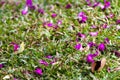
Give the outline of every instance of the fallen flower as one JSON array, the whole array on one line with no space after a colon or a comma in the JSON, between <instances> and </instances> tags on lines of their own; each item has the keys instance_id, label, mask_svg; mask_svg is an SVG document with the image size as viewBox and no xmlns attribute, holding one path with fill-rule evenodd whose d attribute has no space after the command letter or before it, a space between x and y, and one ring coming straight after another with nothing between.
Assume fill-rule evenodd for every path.
<instances>
[{"instance_id":1,"label":"fallen flower","mask_svg":"<svg viewBox=\"0 0 120 80\"><path fill-rule=\"evenodd\" d=\"M74 48L77 50L81 50L82 49L82 45L79 43L77 43Z\"/></svg>"},{"instance_id":2,"label":"fallen flower","mask_svg":"<svg viewBox=\"0 0 120 80\"><path fill-rule=\"evenodd\" d=\"M40 8L39 10L38 8L38 12L41 14L44 14L44 12L45 14L44 9Z\"/></svg>"},{"instance_id":3,"label":"fallen flower","mask_svg":"<svg viewBox=\"0 0 120 80\"><path fill-rule=\"evenodd\" d=\"M0 64L0 69L3 68L3 64Z\"/></svg>"},{"instance_id":4,"label":"fallen flower","mask_svg":"<svg viewBox=\"0 0 120 80\"><path fill-rule=\"evenodd\" d=\"M46 58L50 59L54 56L49 55L47 55Z\"/></svg>"},{"instance_id":5,"label":"fallen flower","mask_svg":"<svg viewBox=\"0 0 120 80\"><path fill-rule=\"evenodd\" d=\"M115 55L115 56L120 57L120 52L118 51L113 51Z\"/></svg>"},{"instance_id":6,"label":"fallen flower","mask_svg":"<svg viewBox=\"0 0 120 80\"><path fill-rule=\"evenodd\" d=\"M104 51L105 49L106 48L104 43L100 43L98 46L98 50L100 51Z\"/></svg>"},{"instance_id":7,"label":"fallen flower","mask_svg":"<svg viewBox=\"0 0 120 80\"><path fill-rule=\"evenodd\" d=\"M78 17L79 24L80 23L85 23L87 21L87 17L85 13L84 12L80 12L77 17Z\"/></svg>"},{"instance_id":8,"label":"fallen flower","mask_svg":"<svg viewBox=\"0 0 120 80\"><path fill-rule=\"evenodd\" d=\"M86 35L81 33L77 33L78 36L84 39L85 37L86 39Z\"/></svg>"},{"instance_id":9,"label":"fallen flower","mask_svg":"<svg viewBox=\"0 0 120 80\"><path fill-rule=\"evenodd\" d=\"M96 53L92 54L88 54L86 58L86 61L89 63L93 63L94 61L94 57L98 56L99 54L97 50Z\"/></svg>"},{"instance_id":10,"label":"fallen flower","mask_svg":"<svg viewBox=\"0 0 120 80\"><path fill-rule=\"evenodd\" d=\"M57 23L59 25L63 24L62 23L62 20L58 20Z\"/></svg>"},{"instance_id":11,"label":"fallen flower","mask_svg":"<svg viewBox=\"0 0 120 80\"><path fill-rule=\"evenodd\" d=\"M44 60L39 60L39 63L44 65L47 66L48 66L48 63Z\"/></svg>"},{"instance_id":12,"label":"fallen flower","mask_svg":"<svg viewBox=\"0 0 120 80\"><path fill-rule=\"evenodd\" d=\"M105 38L104 41L104 43L109 44L110 42L108 38Z\"/></svg>"},{"instance_id":13,"label":"fallen flower","mask_svg":"<svg viewBox=\"0 0 120 80\"><path fill-rule=\"evenodd\" d=\"M70 9L72 7L71 4L67 4L65 8L68 9Z\"/></svg>"},{"instance_id":14,"label":"fallen flower","mask_svg":"<svg viewBox=\"0 0 120 80\"><path fill-rule=\"evenodd\" d=\"M41 76L43 74L42 69L38 68L37 67L34 71L35 73Z\"/></svg>"},{"instance_id":15,"label":"fallen flower","mask_svg":"<svg viewBox=\"0 0 120 80\"><path fill-rule=\"evenodd\" d=\"M91 48L92 47L97 45L93 42L88 42L88 46Z\"/></svg>"},{"instance_id":16,"label":"fallen flower","mask_svg":"<svg viewBox=\"0 0 120 80\"><path fill-rule=\"evenodd\" d=\"M92 36L97 36L98 34L98 32L90 32L89 34Z\"/></svg>"},{"instance_id":17,"label":"fallen flower","mask_svg":"<svg viewBox=\"0 0 120 80\"><path fill-rule=\"evenodd\" d=\"M58 15L56 13L52 13L51 17L54 18Z\"/></svg>"},{"instance_id":18,"label":"fallen flower","mask_svg":"<svg viewBox=\"0 0 120 80\"><path fill-rule=\"evenodd\" d=\"M120 20L116 20L116 24L120 24Z\"/></svg>"},{"instance_id":19,"label":"fallen flower","mask_svg":"<svg viewBox=\"0 0 120 80\"><path fill-rule=\"evenodd\" d=\"M26 0L26 5L30 7L33 5L32 2L32 0Z\"/></svg>"},{"instance_id":20,"label":"fallen flower","mask_svg":"<svg viewBox=\"0 0 120 80\"><path fill-rule=\"evenodd\" d=\"M21 47L19 45L13 42L11 42L10 45L12 45L14 47L14 51L19 51L17 50Z\"/></svg>"},{"instance_id":21,"label":"fallen flower","mask_svg":"<svg viewBox=\"0 0 120 80\"><path fill-rule=\"evenodd\" d=\"M24 6L26 7L22 10L22 15L26 15L28 12L28 6Z\"/></svg>"}]
</instances>

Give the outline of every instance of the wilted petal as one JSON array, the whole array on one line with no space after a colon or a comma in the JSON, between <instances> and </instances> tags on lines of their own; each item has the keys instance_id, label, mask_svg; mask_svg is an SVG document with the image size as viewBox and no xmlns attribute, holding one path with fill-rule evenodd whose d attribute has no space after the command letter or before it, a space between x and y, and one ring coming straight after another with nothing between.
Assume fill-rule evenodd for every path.
<instances>
[{"instance_id":1,"label":"wilted petal","mask_svg":"<svg viewBox=\"0 0 120 80\"><path fill-rule=\"evenodd\" d=\"M26 15L28 12L28 6L24 6L26 7L22 10L22 15Z\"/></svg>"}]
</instances>

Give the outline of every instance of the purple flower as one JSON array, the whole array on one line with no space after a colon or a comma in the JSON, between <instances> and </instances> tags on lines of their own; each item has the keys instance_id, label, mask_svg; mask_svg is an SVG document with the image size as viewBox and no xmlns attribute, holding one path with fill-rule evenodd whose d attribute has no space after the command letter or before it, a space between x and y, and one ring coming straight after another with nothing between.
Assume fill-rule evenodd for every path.
<instances>
[{"instance_id":1,"label":"purple flower","mask_svg":"<svg viewBox=\"0 0 120 80\"><path fill-rule=\"evenodd\" d=\"M84 12L80 12L78 15L78 19L79 23L85 23L87 21L87 17L85 13Z\"/></svg>"},{"instance_id":2,"label":"purple flower","mask_svg":"<svg viewBox=\"0 0 120 80\"><path fill-rule=\"evenodd\" d=\"M89 42L88 45L90 48L94 46L95 46L97 45L93 42Z\"/></svg>"},{"instance_id":3,"label":"purple flower","mask_svg":"<svg viewBox=\"0 0 120 80\"><path fill-rule=\"evenodd\" d=\"M49 55L47 55L46 58L50 59L54 56Z\"/></svg>"},{"instance_id":4,"label":"purple flower","mask_svg":"<svg viewBox=\"0 0 120 80\"><path fill-rule=\"evenodd\" d=\"M34 71L35 73L41 76L43 74L42 69L38 68L37 67Z\"/></svg>"},{"instance_id":5,"label":"purple flower","mask_svg":"<svg viewBox=\"0 0 120 80\"><path fill-rule=\"evenodd\" d=\"M98 46L99 51L104 51L105 49L106 48L104 43L100 43Z\"/></svg>"},{"instance_id":6,"label":"purple flower","mask_svg":"<svg viewBox=\"0 0 120 80\"><path fill-rule=\"evenodd\" d=\"M97 36L98 34L98 32L90 32L89 34L92 36Z\"/></svg>"},{"instance_id":7,"label":"purple flower","mask_svg":"<svg viewBox=\"0 0 120 80\"><path fill-rule=\"evenodd\" d=\"M116 24L120 24L120 20L118 20L117 19Z\"/></svg>"},{"instance_id":8,"label":"purple flower","mask_svg":"<svg viewBox=\"0 0 120 80\"><path fill-rule=\"evenodd\" d=\"M48 63L47 62L43 60L39 60L39 63L44 65L47 66L48 66Z\"/></svg>"},{"instance_id":9,"label":"purple flower","mask_svg":"<svg viewBox=\"0 0 120 80\"><path fill-rule=\"evenodd\" d=\"M11 42L11 44L14 48L14 51L18 51L18 50L20 46L17 44L13 42Z\"/></svg>"},{"instance_id":10,"label":"purple flower","mask_svg":"<svg viewBox=\"0 0 120 80\"><path fill-rule=\"evenodd\" d=\"M44 9L40 9L42 8L38 9L38 11L40 14L44 14Z\"/></svg>"},{"instance_id":11,"label":"purple flower","mask_svg":"<svg viewBox=\"0 0 120 80\"><path fill-rule=\"evenodd\" d=\"M104 0L104 7L105 9L110 7L110 4L112 4L108 1Z\"/></svg>"},{"instance_id":12,"label":"purple flower","mask_svg":"<svg viewBox=\"0 0 120 80\"><path fill-rule=\"evenodd\" d=\"M67 4L65 8L68 9L70 9L72 7L71 4Z\"/></svg>"},{"instance_id":13,"label":"purple flower","mask_svg":"<svg viewBox=\"0 0 120 80\"><path fill-rule=\"evenodd\" d=\"M48 27L53 27L53 23L49 22L47 24Z\"/></svg>"},{"instance_id":14,"label":"purple flower","mask_svg":"<svg viewBox=\"0 0 120 80\"><path fill-rule=\"evenodd\" d=\"M86 58L86 60L89 64L90 63L94 62L94 60L92 56L92 54L88 54Z\"/></svg>"},{"instance_id":15,"label":"purple flower","mask_svg":"<svg viewBox=\"0 0 120 80\"><path fill-rule=\"evenodd\" d=\"M111 27L106 24L103 24L102 26L105 30L105 28L108 28Z\"/></svg>"},{"instance_id":16,"label":"purple flower","mask_svg":"<svg viewBox=\"0 0 120 80\"><path fill-rule=\"evenodd\" d=\"M89 64L90 63L94 62L94 57L98 56L99 54L97 50L96 53L92 54L88 54L86 58L86 60Z\"/></svg>"},{"instance_id":17,"label":"purple flower","mask_svg":"<svg viewBox=\"0 0 120 80\"><path fill-rule=\"evenodd\" d=\"M77 50L81 50L82 49L82 45L79 43L75 45L75 49Z\"/></svg>"},{"instance_id":18,"label":"purple flower","mask_svg":"<svg viewBox=\"0 0 120 80\"><path fill-rule=\"evenodd\" d=\"M62 23L62 20L58 20L57 23L59 25L63 24Z\"/></svg>"},{"instance_id":19,"label":"purple flower","mask_svg":"<svg viewBox=\"0 0 120 80\"><path fill-rule=\"evenodd\" d=\"M0 69L3 68L3 64L0 64Z\"/></svg>"},{"instance_id":20,"label":"purple flower","mask_svg":"<svg viewBox=\"0 0 120 80\"><path fill-rule=\"evenodd\" d=\"M104 39L104 43L110 44L108 43L110 43L108 38L106 38Z\"/></svg>"},{"instance_id":21,"label":"purple flower","mask_svg":"<svg viewBox=\"0 0 120 80\"><path fill-rule=\"evenodd\" d=\"M56 13L52 13L51 17L54 18L58 15Z\"/></svg>"},{"instance_id":22,"label":"purple flower","mask_svg":"<svg viewBox=\"0 0 120 80\"><path fill-rule=\"evenodd\" d=\"M24 6L26 7L22 10L22 15L26 15L28 12L28 6Z\"/></svg>"},{"instance_id":23,"label":"purple flower","mask_svg":"<svg viewBox=\"0 0 120 80\"><path fill-rule=\"evenodd\" d=\"M111 3L108 1L104 0L104 5L100 4L99 6L100 6L102 10L104 10L110 7Z\"/></svg>"},{"instance_id":24,"label":"purple flower","mask_svg":"<svg viewBox=\"0 0 120 80\"><path fill-rule=\"evenodd\" d=\"M78 33L77 35L82 38L84 38L82 39L86 38L86 35L81 33Z\"/></svg>"},{"instance_id":25,"label":"purple flower","mask_svg":"<svg viewBox=\"0 0 120 80\"><path fill-rule=\"evenodd\" d=\"M32 0L26 0L26 5L30 7L33 5L32 2Z\"/></svg>"}]
</instances>

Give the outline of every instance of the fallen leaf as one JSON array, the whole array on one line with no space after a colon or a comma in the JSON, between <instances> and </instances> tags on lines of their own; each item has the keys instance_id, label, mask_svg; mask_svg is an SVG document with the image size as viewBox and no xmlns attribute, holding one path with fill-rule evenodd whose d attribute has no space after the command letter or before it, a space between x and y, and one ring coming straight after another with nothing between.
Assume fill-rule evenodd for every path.
<instances>
[{"instance_id":1,"label":"fallen leaf","mask_svg":"<svg viewBox=\"0 0 120 80\"><path fill-rule=\"evenodd\" d=\"M94 62L91 64L91 70L92 72L97 71L98 71L102 70L106 63L106 59L104 58L101 59L103 60Z\"/></svg>"}]
</instances>

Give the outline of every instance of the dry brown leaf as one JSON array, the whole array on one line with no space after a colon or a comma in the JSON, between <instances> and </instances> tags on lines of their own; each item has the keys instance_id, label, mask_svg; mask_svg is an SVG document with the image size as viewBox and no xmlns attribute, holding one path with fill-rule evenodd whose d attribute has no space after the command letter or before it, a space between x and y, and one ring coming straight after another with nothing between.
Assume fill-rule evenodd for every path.
<instances>
[{"instance_id":1,"label":"dry brown leaf","mask_svg":"<svg viewBox=\"0 0 120 80\"><path fill-rule=\"evenodd\" d=\"M102 70L106 63L106 58L102 58L102 60L100 61L93 62L91 65L91 71L94 72L94 71L98 71Z\"/></svg>"}]
</instances>

